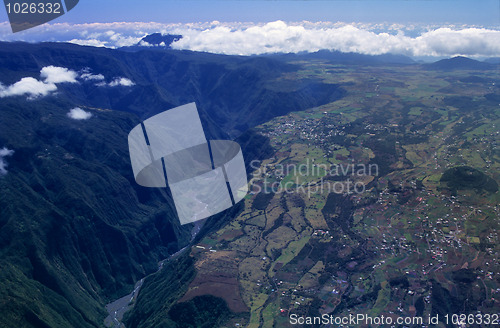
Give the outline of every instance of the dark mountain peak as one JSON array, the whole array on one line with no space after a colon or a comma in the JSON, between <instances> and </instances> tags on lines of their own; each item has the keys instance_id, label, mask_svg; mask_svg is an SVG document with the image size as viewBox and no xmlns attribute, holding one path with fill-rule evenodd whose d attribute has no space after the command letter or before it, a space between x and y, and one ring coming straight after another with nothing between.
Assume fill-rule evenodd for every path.
<instances>
[{"instance_id":1,"label":"dark mountain peak","mask_svg":"<svg viewBox=\"0 0 500 328\"><path fill-rule=\"evenodd\" d=\"M169 48L172 43L181 39L183 35L164 34L166 35L159 33L154 33L144 37L139 44L141 44L141 42L146 42L151 45L158 46L166 47Z\"/></svg>"},{"instance_id":2,"label":"dark mountain peak","mask_svg":"<svg viewBox=\"0 0 500 328\"><path fill-rule=\"evenodd\" d=\"M440 62L447 62L456 64L467 65L475 65L480 64L480 62L476 60L463 56L456 56L449 59L440 60L442 61Z\"/></svg>"},{"instance_id":3,"label":"dark mountain peak","mask_svg":"<svg viewBox=\"0 0 500 328\"><path fill-rule=\"evenodd\" d=\"M486 70L493 69L494 65L488 63L482 62L462 56L458 56L448 59L443 59L433 63L424 65L425 68L433 70L454 70L458 69L477 70Z\"/></svg>"},{"instance_id":4,"label":"dark mountain peak","mask_svg":"<svg viewBox=\"0 0 500 328\"><path fill-rule=\"evenodd\" d=\"M129 52L133 52L142 51L146 48L150 49L159 50L172 49L171 44L179 40L184 36L180 35L168 34L157 33L153 33L142 38L137 44L130 46L122 47L118 49Z\"/></svg>"}]
</instances>

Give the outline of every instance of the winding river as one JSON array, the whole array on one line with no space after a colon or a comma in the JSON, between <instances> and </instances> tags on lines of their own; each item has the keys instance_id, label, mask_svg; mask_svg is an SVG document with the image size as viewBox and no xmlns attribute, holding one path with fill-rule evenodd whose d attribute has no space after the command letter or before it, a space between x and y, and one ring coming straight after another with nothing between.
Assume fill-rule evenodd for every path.
<instances>
[{"instance_id":1,"label":"winding river","mask_svg":"<svg viewBox=\"0 0 500 328\"><path fill-rule=\"evenodd\" d=\"M111 328L126 328L122 321L124 313L133 307L133 302L137 297L145 279L155 273L161 270L166 262L178 256L191 246L191 244L195 237L199 232L205 221L206 220L196 221L191 232L191 239L189 244L175 253L164 259L158 263L158 270L155 272L137 281L131 293L120 298L106 305L106 309L108 314L104 321L105 326Z\"/></svg>"}]
</instances>

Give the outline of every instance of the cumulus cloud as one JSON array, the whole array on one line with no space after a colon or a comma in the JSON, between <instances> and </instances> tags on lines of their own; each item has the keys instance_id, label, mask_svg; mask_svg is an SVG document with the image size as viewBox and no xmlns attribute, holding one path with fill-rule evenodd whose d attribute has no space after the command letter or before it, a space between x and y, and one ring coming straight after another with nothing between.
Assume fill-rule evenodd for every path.
<instances>
[{"instance_id":1,"label":"cumulus cloud","mask_svg":"<svg viewBox=\"0 0 500 328\"><path fill-rule=\"evenodd\" d=\"M84 110L78 107L76 107L72 109L66 115L72 119L79 120L86 120L92 117L92 113L84 111Z\"/></svg>"},{"instance_id":2,"label":"cumulus cloud","mask_svg":"<svg viewBox=\"0 0 500 328\"><path fill-rule=\"evenodd\" d=\"M31 77L25 77L19 81L7 87L0 84L0 98L12 96L20 96L27 95L29 99L33 99L38 97L45 96L57 90L57 86L53 83L49 83L43 82Z\"/></svg>"},{"instance_id":3,"label":"cumulus cloud","mask_svg":"<svg viewBox=\"0 0 500 328\"><path fill-rule=\"evenodd\" d=\"M77 83L76 77L79 75L77 73L67 68L54 66L50 65L52 66L43 67L40 74L41 78L45 80L46 83Z\"/></svg>"},{"instance_id":4,"label":"cumulus cloud","mask_svg":"<svg viewBox=\"0 0 500 328\"><path fill-rule=\"evenodd\" d=\"M15 153L13 152L15 151L7 149L6 147L2 147L4 148L0 149L0 176L7 174L8 171L7 170L8 163L5 161L5 157L11 156Z\"/></svg>"},{"instance_id":5,"label":"cumulus cloud","mask_svg":"<svg viewBox=\"0 0 500 328\"><path fill-rule=\"evenodd\" d=\"M15 96L26 96L31 100L49 95L57 91L57 84L64 83L78 83L77 78L87 82L93 82L96 86L117 87L117 86L128 87L135 85L133 81L124 77L117 77L107 84L104 74L93 74L88 67L83 69L78 73L65 67L47 66L42 68L40 73L41 81L32 77L24 77L19 81L9 86L5 86L0 81L0 98Z\"/></svg>"},{"instance_id":6,"label":"cumulus cloud","mask_svg":"<svg viewBox=\"0 0 500 328\"><path fill-rule=\"evenodd\" d=\"M73 71L63 67L48 66L41 69L40 75L43 81L38 80L32 77L24 77L19 81L7 87L0 83L0 98L12 96L22 96L27 95L29 100L49 95L57 90L56 84L61 83L77 83L76 77L79 75Z\"/></svg>"}]
</instances>

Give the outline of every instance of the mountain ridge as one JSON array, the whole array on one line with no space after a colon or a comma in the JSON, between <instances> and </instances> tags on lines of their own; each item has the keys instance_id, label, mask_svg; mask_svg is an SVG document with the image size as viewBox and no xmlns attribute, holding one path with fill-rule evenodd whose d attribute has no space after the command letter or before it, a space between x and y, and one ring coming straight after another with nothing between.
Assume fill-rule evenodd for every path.
<instances>
[{"instance_id":1,"label":"mountain ridge","mask_svg":"<svg viewBox=\"0 0 500 328\"><path fill-rule=\"evenodd\" d=\"M5 77L2 83L7 84L13 83L26 76L36 77L42 67L55 64L77 71L89 67L94 74L102 74L107 77L123 76L130 79L136 84L129 89L107 89L87 83L78 88L73 85L61 87L71 99L76 99L85 106L107 108L135 113L142 119L149 117L167 109L193 101L203 105L198 107L202 120L207 123L205 127L209 136L220 137L226 133L232 138L236 137L246 130L275 116L320 105L341 98L344 93L340 86L333 84L324 85L317 81L298 81L291 85L286 81L278 80L282 73L294 70L296 66L282 61L263 57L250 57L230 56L174 50L129 52L59 43L26 44L20 43L1 43L0 54L0 74ZM275 87L287 83L286 92L275 91ZM310 86L323 85L322 90Z\"/></svg>"}]
</instances>

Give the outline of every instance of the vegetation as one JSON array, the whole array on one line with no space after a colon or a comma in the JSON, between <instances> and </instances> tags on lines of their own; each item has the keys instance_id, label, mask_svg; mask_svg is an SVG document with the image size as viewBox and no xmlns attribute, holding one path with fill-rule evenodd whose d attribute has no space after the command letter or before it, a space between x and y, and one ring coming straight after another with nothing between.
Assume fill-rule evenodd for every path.
<instances>
[{"instance_id":1,"label":"vegetation","mask_svg":"<svg viewBox=\"0 0 500 328\"><path fill-rule=\"evenodd\" d=\"M1 98L0 146L16 151L6 159L8 173L0 178L0 314L2 325L34 327L101 327L106 303L129 292L136 281L158 269L158 262L188 244L192 226L179 226L171 200L164 191L141 188L134 181L129 162L127 134L140 120L153 114L193 100L197 102L209 138L240 136L249 175L253 158L270 169L259 177L281 185L293 180L293 193L253 193L235 207L208 220L185 253L165 264L163 269L146 279L132 310L125 316L126 327L288 327L287 314L360 313L414 315L445 314L460 309L465 313L490 313L498 306L498 255L500 158L497 147L499 141L498 76L492 66L461 59L422 66L397 58L398 66L381 59L352 54L324 53L244 58L165 50L136 53L59 44L1 44L0 71L5 86L30 75L38 78L41 67L56 64L78 71L88 66L96 74L128 77L137 84L131 88L103 88L90 84L59 85L59 94L32 100L21 97ZM308 164L312 167L342 165L349 168L336 176L323 169L307 176L293 176L271 169L281 164ZM77 106L93 114L89 120L77 121L67 117L68 110ZM349 182L363 184L362 193L327 189L329 184L345 188ZM352 163L378 166L373 174L357 174Z\"/></svg>"},{"instance_id":2,"label":"vegetation","mask_svg":"<svg viewBox=\"0 0 500 328\"><path fill-rule=\"evenodd\" d=\"M466 166L462 166L449 169L444 172L440 180L441 182L445 183L446 187L453 191L456 194L457 189L474 189L479 192L484 191L491 193L496 193L498 190L498 186L497 182L483 173L473 168Z\"/></svg>"}]
</instances>

